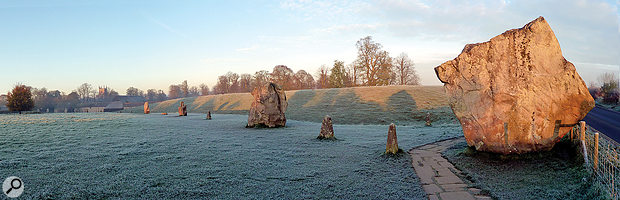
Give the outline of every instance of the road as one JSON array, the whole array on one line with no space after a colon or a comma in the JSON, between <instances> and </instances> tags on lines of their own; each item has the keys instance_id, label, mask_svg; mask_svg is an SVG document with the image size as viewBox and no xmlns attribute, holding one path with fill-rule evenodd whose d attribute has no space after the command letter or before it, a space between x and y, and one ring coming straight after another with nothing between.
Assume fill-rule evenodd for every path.
<instances>
[{"instance_id":1,"label":"road","mask_svg":"<svg viewBox=\"0 0 620 200\"><path fill-rule=\"evenodd\" d=\"M600 107L595 107L588 113L584 119L588 125L609 137L619 143L620 143L620 112L611 111Z\"/></svg>"}]
</instances>

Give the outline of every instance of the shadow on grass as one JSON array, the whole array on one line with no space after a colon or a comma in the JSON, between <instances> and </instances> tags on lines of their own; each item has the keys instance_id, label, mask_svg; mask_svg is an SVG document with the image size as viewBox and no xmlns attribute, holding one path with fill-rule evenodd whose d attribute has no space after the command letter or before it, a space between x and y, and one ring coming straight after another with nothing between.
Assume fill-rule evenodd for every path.
<instances>
[{"instance_id":1,"label":"shadow on grass","mask_svg":"<svg viewBox=\"0 0 620 200\"><path fill-rule=\"evenodd\" d=\"M330 115L336 124L388 124L392 123L409 124L414 124L419 120L412 117L417 114L423 116L417 108L416 103L412 96L403 90L389 97L387 104L385 108L376 102L362 100L353 90L345 88L343 89L335 89L320 91L320 94L313 90L297 91L289 100L289 106L286 113L287 118L291 119L307 121L320 122L325 115ZM307 104L318 95L321 95L321 99L308 106Z\"/></svg>"},{"instance_id":2,"label":"shadow on grass","mask_svg":"<svg viewBox=\"0 0 620 200\"><path fill-rule=\"evenodd\" d=\"M427 112L431 114L432 123L453 123L456 121L454 115L449 107L441 107L427 110L418 108L417 103L410 94L404 90L398 92L390 96L383 105L373 101L366 101L356 94L354 89L348 88L336 88L327 90L302 90L298 91L288 99L288 107L286 113L287 119L303 121L317 122L321 122L325 115L330 115L336 124L379 124L386 125L393 123L400 125L424 125ZM150 110L153 112L165 112L172 113L176 112L181 100L184 101L188 108L188 113L206 113L210 111L214 114L248 114L249 110L232 110L240 107L242 102L235 100L231 100L218 106L215 105L216 101L215 97L208 100L201 105L194 105L196 97L188 97L180 100L164 108ZM131 112L142 113L142 106L130 108L122 112ZM155 108L159 103L155 103L150 107Z\"/></svg>"}]
</instances>

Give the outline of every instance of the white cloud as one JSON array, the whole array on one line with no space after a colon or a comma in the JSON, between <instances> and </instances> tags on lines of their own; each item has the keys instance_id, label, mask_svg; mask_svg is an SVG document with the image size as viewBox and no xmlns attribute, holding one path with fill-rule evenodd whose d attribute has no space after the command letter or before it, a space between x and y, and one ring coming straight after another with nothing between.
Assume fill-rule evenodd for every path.
<instances>
[{"instance_id":1,"label":"white cloud","mask_svg":"<svg viewBox=\"0 0 620 200\"><path fill-rule=\"evenodd\" d=\"M292 12L289 18L305 21L316 20L323 23L326 22L339 22L346 21L347 18L352 18L369 7L369 4L361 1L352 1L344 0L340 1L322 0L285 0L280 2L280 8L287 10Z\"/></svg>"},{"instance_id":2,"label":"white cloud","mask_svg":"<svg viewBox=\"0 0 620 200\"><path fill-rule=\"evenodd\" d=\"M602 70L606 70L617 71L620 69L620 65L605 64L597 63L578 62L573 62L575 66L576 65L579 66L581 65L590 67Z\"/></svg>"},{"instance_id":3,"label":"white cloud","mask_svg":"<svg viewBox=\"0 0 620 200\"><path fill-rule=\"evenodd\" d=\"M239 48L235 50L238 52L248 52L257 50L260 47L257 45L251 45L253 46L243 48Z\"/></svg>"},{"instance_id":4,"label":"white cloud","mask_svg":"<svg viewBox=\"0 0 620 200\"><path fill-rule=\"evenodd\" d=\"M291 12L292 20L312 24L312 28L306 37L307 41L290 41L290 43L311 41L316 44L352 39L351 47L359 37L371 35L387 49L407 52L419 62L422 72L429 71L426 75L434 77L431 69L447 56L432 56L425 53L434 49L457 54L466 43L483 42L510 29L519 28L539 16L544 16L556 34L565 57L570 61L584 63L591 67L578 67L580 73L598 73L593 71L611 68L620 65L620 14L619 10L620 0L605 1L601 0L586 1L582 0L517 1L499 0L462 1L458 0L379 0L371 2L288 0L280 4L281 8Z\"/></svg>"},{"instance_id":5,"label":"white cloud","mask_svg":"<svg viewBox=\"0 0 620 200\"><path fill-rule=\"evenodd\" d=\"M316 30L319 32L330 33L349 32L353 31L358 32L371 32L383 27L387 26L383 24L345 24L343 25L336 25L321 29Z\"/></svg>"}]
</instances>

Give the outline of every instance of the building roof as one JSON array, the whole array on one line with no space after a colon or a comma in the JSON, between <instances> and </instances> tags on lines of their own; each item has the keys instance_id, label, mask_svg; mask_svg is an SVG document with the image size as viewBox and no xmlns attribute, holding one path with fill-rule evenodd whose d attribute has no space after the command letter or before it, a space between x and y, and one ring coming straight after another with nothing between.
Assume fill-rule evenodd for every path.
<instances>
[{"instance_id":1,"label":"building roof","mask_svg":"<svg viewBox=\"0 0 620 200\"><path fill-rule=\"evenodd\" d=\"M121 111L124 107L123 108L123 103L120 101L114 101L110 103L105 107L106 110L111 109L121 109Z\"/></svg>"},{"instance_id":2,"label":"building roof","mask_svg":"<svg viewBox=\"0 0 620 200\"><path fill-rule=\"evenodd\" d=\"M129 96L119 95L114 98L113 101L121 101L123 103L142 103L146 101L144 97L140 96Z\"/></svg>"}]
</instances>

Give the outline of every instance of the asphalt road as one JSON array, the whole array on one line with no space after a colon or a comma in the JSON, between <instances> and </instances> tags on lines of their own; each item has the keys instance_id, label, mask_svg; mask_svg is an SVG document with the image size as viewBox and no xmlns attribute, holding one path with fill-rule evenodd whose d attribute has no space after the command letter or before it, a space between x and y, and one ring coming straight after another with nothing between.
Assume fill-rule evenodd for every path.
<instances>
[{"instance_id":1,"label":"asphalt road","mask_svg":"<svg viewBox=\"0 0 620 200\"><path fill-rule=\"evenodd\" d=\"M603 108L595 107L588 113L584 119L588 125L597 130L601 133L605 135L619 143L620 143L620 113L618 112L608 110Z\"/></svg>"}]
</instances>

